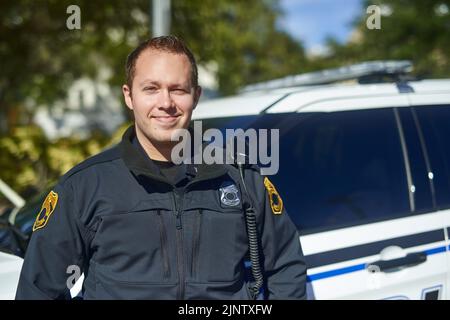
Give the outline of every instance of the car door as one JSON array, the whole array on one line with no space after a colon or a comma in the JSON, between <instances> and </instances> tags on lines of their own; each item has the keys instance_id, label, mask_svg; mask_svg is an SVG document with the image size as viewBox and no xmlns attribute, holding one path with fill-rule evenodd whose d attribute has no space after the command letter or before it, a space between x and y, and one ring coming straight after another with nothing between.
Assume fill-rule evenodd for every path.
<instances>
[{"instance_id":1,"label":"car door","mask_svg":"<svg viewBox=\"0 0 450 320\"><path fill-rule=\"evenodd\" d=\"M450 95L447 95L445 100L437 98L433 95L426 95L426 99L421 95L411 97L412 111L420 128L423 138L423 142L427 149L429 171L433 178L433 193L435 205L438 211L444 218L444 224L446 241L447 269L447 288L450 284L450 245L449 241L450 225L450 125ZM450 295L447 289L446 293L446 298L450 300Z\"/></svg>"},{"instance_id":2,"label":"car door","mask_svg":"<svg viewBox=\"0 0 450 320\"><path fill-rule=\"evenodd\" d=\"M446 238L443 226L445 217L433 207L429 179L423 154L423 148L417 138L414 122L402 118L409 107L395 108L385 108L374 109L308 113L305 108L299 113L287 115L286 120L275 125L280 131L280 172L272 178L283 197L288 213L301 232L301 241L308 267L308 297L314 299L438 299L446 296Z\"/></svg>"}]
</instances>

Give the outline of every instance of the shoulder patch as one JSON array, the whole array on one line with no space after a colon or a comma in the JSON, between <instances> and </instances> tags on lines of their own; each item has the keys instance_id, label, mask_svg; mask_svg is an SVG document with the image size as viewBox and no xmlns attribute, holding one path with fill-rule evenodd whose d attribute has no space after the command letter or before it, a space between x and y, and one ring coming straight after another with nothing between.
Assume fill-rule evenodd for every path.
<instances>
[{"instance_id":1,"label":"shoulder patch","mask_svg":"<svg viewBox=\"0 0 450 320\"><path fill-rule=\"evenodd\" d=\"M45 227L51 215L55 209L58 201L58 195L55 191L50 191L50 192L45 199L43 203L40 211L37 217L33 226L33 232L41 228Z\"/></svg>"},{"instance_id":2,"label":"shoulder patch","mask_svg":"<svg viewBox=\"0 0 450 320\"><path fill-rule=\"evenodd\" d=\"M279 194L274 186L271 182L266 176L264 179L264 184L268 193L269 198L271 207L273 214L277 215L282 213L283 207L283 202Z\"/></svg>"}]
</instances>

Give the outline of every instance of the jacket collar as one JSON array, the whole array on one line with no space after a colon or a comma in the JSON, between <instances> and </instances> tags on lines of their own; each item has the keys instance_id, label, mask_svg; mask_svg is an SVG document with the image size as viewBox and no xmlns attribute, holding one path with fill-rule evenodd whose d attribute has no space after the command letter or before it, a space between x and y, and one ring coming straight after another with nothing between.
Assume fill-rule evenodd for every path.
<instances>
[{"instance_id":1,"label":"jacket collar","mask_svg":"<svg viewBox=\"0 0 450 320\"><path fill-rule=\"evenodd\" d=\"M133 143L133 140L136 139L135 126L131 125L125 132L119 145L120 155L128 169L137 176L143 175L144 176L167 184L171 184L161 173L158 167L150 158L145 156ZM222 176L228 172L227 166L220 164L195 164L191 165L187 165L187 173L195 176L189 184L212 179Z\"/></svg>"}]
</instances>

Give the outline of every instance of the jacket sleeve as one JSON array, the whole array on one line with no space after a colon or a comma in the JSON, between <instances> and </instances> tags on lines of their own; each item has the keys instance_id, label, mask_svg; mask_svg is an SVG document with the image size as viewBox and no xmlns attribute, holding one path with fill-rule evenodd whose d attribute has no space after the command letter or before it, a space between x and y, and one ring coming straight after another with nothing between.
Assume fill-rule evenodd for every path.
<instances>
[{"instance_id":1,"label":"jacket sleeve","mask_svg":"<svg viewBox=\"0 0 450 320\"><path fill-rule=\"evenodd\" d=\"M256 180L256 190L258 194L260 214L259 221L259 230L260 234L266 287L265 288L265 295L267 299L306 299L306 265L301 246L298 232L296 227L288 215L282 203L282 199L269 179L259 175Z\"/></svg>"},{"instance_id":2,"label":"jacket sleeve","mask_svg":"<svg viewBox=\"0 0 450 320\"><path fill-rule=\"evenodd\" d=\"M74 276L79 275L83 272L83 264L85 260L85 250L83 229L76 214L76 207L71 190L66 190L67 186L58 184L49 194L45 200L33 226L33 233L27 249L16 293L16 299L71 299L69 287L74 284Z\"/></svg>"}]
</instances>

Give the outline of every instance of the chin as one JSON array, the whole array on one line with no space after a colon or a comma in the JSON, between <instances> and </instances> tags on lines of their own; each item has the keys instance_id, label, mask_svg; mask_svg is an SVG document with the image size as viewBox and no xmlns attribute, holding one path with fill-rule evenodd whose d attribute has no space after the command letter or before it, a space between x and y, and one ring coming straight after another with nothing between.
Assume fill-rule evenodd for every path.
<instances>
[{"instance_id":1,"label":"chin","mask_svg":"<svg viewBox=\"0 0 450 320\"><path fill-rule=\"evenodd\" d=\"M167 130L169 131L162 133L160 132L157 134L152 135L152 140L159 143L166 144L177 142L178 141L172 141L171 138L172 133L175 129L171 130Z\"/></svg>"}]
</instances>

